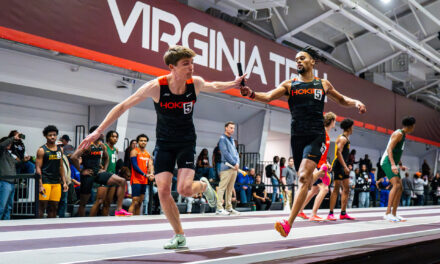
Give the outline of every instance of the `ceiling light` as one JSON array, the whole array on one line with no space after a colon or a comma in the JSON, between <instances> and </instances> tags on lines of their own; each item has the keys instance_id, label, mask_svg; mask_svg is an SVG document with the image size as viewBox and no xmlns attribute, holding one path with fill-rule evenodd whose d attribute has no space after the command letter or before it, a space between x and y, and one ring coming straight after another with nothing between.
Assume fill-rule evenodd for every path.
<instances>
[{"instance_id":1,"label":"ceiling light","mask_svg":"<svg viewBox=\"0 0 440 264\"><path fill-rule=\"evenodd\" d=\"M380 0L383 2L381 3L387 4L391 2L391 0Z\"/></svg>"}]
</instances>

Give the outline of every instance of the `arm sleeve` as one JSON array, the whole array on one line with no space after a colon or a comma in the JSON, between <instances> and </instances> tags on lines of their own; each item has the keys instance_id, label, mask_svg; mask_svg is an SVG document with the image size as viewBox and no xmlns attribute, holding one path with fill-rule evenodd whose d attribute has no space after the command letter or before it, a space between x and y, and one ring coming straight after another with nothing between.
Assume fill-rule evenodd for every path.
<instances>
[{"instance_id":1,"label":"arm sleeve","mask_svg":"<svg viewBox=\"0 0 440 264\"><path fill-rule=\"evenodd\" d=\"M131 157L130 160L131 158L131 163L134 170L138 173L145 176L145 173L143 172L142 171L139 167L137 161L137 157Z\"/></svg>"},{"instance_id":2,"label":"arm sleeve","mask_svg":"<svg viewBox=\"0 0 440 264\"><path fill-rule=\"evenodd\" d=\"M226 144L227 144L226 139L225 140L222 136L219 141L219 147L222 155L226 160L229 163L234 166L235 166L237 162L235 160L233 156L228 152Z\"/></svg>"}]
</instances>

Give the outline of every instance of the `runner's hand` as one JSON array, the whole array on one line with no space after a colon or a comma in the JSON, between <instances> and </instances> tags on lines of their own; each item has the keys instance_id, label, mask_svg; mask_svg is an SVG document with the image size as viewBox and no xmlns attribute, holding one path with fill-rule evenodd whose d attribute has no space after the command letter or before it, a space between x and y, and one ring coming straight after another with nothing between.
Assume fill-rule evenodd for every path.
<instances>
[{"instance_id":1,"label":"runner's hand","mask_svg":"<svg viewBox=\"0 0 440 264\"><path fill-rule=\"evenodd\" d=\"M87 136L81 143L78 148L81 149L86 149L94 142L100 137L101 133L96 130L95 131Z\"/></svg>"}]
</instances>

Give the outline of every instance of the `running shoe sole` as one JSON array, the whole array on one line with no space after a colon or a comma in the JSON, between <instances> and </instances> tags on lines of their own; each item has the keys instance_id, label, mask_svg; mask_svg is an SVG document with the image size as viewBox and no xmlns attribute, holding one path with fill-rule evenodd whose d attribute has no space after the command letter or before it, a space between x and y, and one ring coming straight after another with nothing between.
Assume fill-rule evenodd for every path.
<instances>
[{"instance_id":1,"label":"running shoe sole","mask_svg":"<svg viewBox=\"0 0 440 264\"><path fill-rule=\"evenodd\" d=\"M276 230L280 233L281 236L286 237L287 237L287 234L286 234L284 229L280 222L276 222L274 226Z\"/></svg>"}]
</instances>

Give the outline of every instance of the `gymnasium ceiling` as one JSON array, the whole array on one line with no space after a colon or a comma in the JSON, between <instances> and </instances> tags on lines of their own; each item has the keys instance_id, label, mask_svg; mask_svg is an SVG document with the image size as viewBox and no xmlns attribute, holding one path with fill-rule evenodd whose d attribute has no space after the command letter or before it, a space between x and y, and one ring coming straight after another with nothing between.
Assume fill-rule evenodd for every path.
<instances>
[{"instance_id":1,"label":"gymnasium ceiling","mask_svg":"<svg viewBox=\"0 0 440 264\"><path fill-rule=\"evenodd\" d=\"M374 82L401 95L414 99L440 111L440 0L279 0L179 0L181 2L235 24L268 38L295 49L311 46L319 49L331 63L339 68Z\"/></svg>"}]
</instances>

